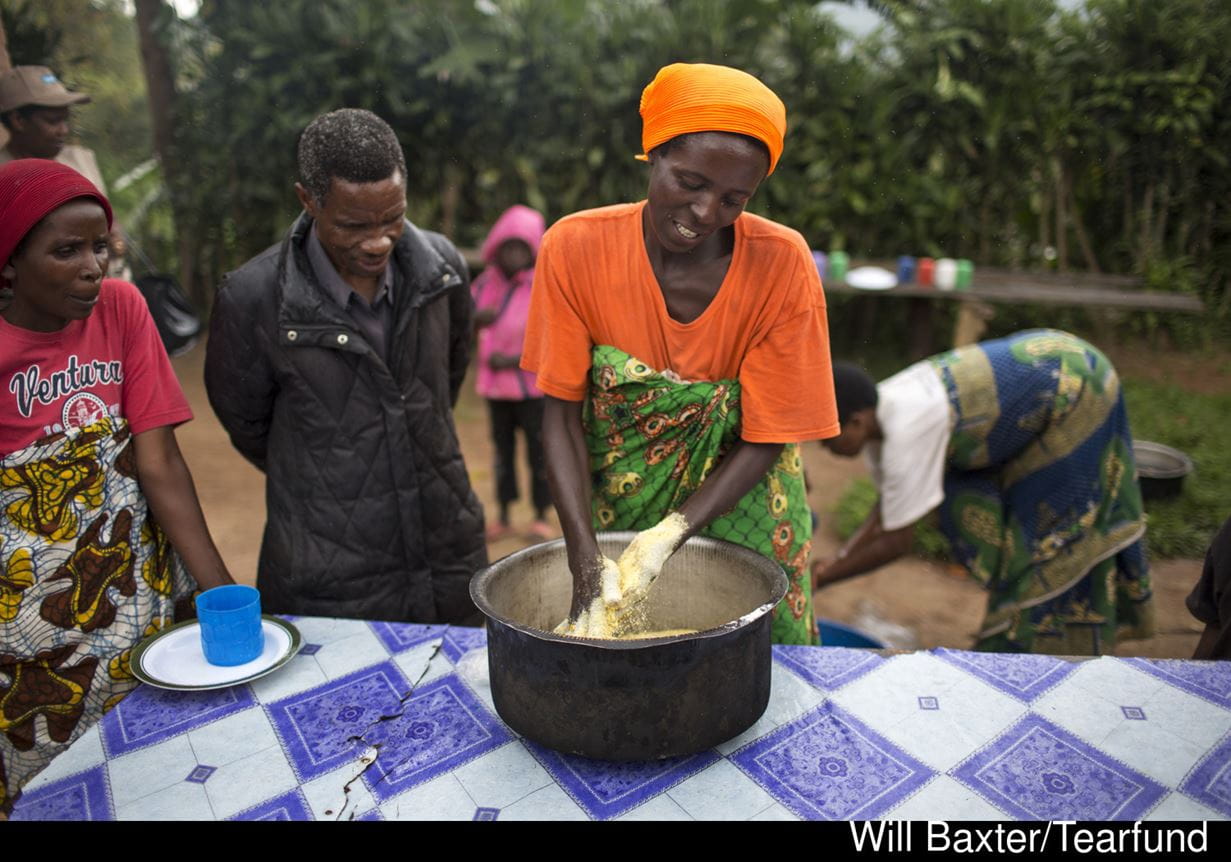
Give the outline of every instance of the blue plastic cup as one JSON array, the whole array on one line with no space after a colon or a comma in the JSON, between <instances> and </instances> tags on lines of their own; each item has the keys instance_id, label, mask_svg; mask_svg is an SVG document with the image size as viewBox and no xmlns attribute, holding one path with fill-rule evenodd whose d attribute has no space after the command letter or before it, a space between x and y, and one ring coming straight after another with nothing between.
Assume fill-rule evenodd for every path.
<instances>
[{"instance_id":1,"label":"blue plastic cup","mask_svg":"<svg viewBox=\"0 0 1231 862\"><path fill-rule=\"evenodd\" d=\"M200 624L202 647L206 660L211 664L219 666L235 666L254 660L262 653L263 647L260 596L258 589L244 585L227 585L206 590L196 598L197 617Z\"/></svg>"}]
</instances>

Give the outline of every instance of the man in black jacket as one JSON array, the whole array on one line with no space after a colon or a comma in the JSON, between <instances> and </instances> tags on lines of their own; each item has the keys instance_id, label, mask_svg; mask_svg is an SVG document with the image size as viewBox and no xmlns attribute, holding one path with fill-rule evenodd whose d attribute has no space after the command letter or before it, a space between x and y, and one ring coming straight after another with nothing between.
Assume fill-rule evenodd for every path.
<instances>
[{"instance_id":1,"label":"man in black jacket","mask_svg":"<svg viewBox=\"0 0 1231 862\"><path fill-rule=\"evenodd\" d=\"M271 612L421 622L478 623L478 614L467 593L471 574L487 564L482 509L470 486L451 415L467 366L472 313L466 266L455 248L441 235L421 230L405 219L406 166L393 129L369 111L343 109L316 118L299 141L297 196L305 209L283 240L226 277L215 302L206 359L206 383L210 402L238 451L266 474L267 521L257 574L265 608Z\"/></svg>"}]
</instances>

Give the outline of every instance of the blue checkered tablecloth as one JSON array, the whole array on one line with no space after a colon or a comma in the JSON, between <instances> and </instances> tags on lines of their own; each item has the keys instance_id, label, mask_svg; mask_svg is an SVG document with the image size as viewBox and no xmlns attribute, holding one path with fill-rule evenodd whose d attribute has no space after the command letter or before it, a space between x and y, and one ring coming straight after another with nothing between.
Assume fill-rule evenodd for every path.
<instances>
[{"instance_id":1,"label":"blue checkered tablecloth","mask_svg":"<svg viewBox=\"0 0 1231 862\"><path fill-rule=\"evenodd\" d=\"M894 655L844 648L775 647L771 702L762 719L740 736L699 755L655 762L609 763L560 754L520 738L500 721L491 703L484 632L478 629L293 617L305 644L286 667L251 684L210 692L172 692L141 685L28 785L12 820L293 819L363 820L382 819L998 819L1105 820L1231 819L1231 663L1106 658L1082 662L947 650Z\"/></svg>"}]
</instances>

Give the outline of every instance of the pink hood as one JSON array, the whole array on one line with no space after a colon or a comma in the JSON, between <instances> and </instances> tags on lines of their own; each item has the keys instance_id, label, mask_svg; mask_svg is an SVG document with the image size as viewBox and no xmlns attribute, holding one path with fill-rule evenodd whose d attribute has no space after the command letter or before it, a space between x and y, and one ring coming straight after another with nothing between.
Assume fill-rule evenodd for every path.
<instances>
[{"instance_id":1,"label":"pink hood","mask_svg":"<svg viewBox=\"0 0 1231 862\"><path fill-rule=\"evenodd\" d=\"M529 245L536 259L545 229L545 220L543 215L530 207L518 204L508 208L498 219L481 246L481 256L485 264L490 265L494 263L497 250L503 242L512 239L520 239Z\"/></svg>"},{"instance_id":2,"label":"pink hood","mask_svg":"<svg viewBox=\"0 0 1231 862\"><path fill-rule=\"evenodd\" d=\"M479 331L476 388L481 397L502 400L520 400L544 397L536 385L534 374L517 368L493 370L488 362L493 352L509 356L520 356L523 345L534 272L534 265L507 278L494 262L498 248L507 240L520 239L528 243L536 258L545 228L544 217L534 209L516 204L501 215L481 247L481 255L487 266L474 282L472 288L477 309L496 309L501 311L495 322Z\"/></svg>"}]
</instances>

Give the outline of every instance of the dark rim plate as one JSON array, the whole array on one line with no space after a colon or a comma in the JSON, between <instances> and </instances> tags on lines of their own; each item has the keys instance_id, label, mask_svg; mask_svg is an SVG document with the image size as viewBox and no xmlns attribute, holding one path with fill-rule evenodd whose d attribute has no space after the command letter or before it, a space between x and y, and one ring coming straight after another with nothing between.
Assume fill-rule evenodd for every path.
<instances>
[{"instance_id":1,"label":"dark rim plate","mask_svg":"<svg viewBox=\"0 0 1231 862\"><path fill-rule=\"evenodd\" d=\"M178 623L144 640L135 647L131 655L130 666L133 674L140 682L163 689L188 691L220 689L253 681L274 672L286 664L297 654L302 645L302 637L296 627L291 623L271 615L263 614L262 619L284 630L290 636L290 644L285 653L271 666L254 673L240 676L224 682L199 685L188 685L173 683L160 679L145 671L142 665L142 658L154 644L174 631L199 624L195 619Z\"/></svg>"}]
</instances>

